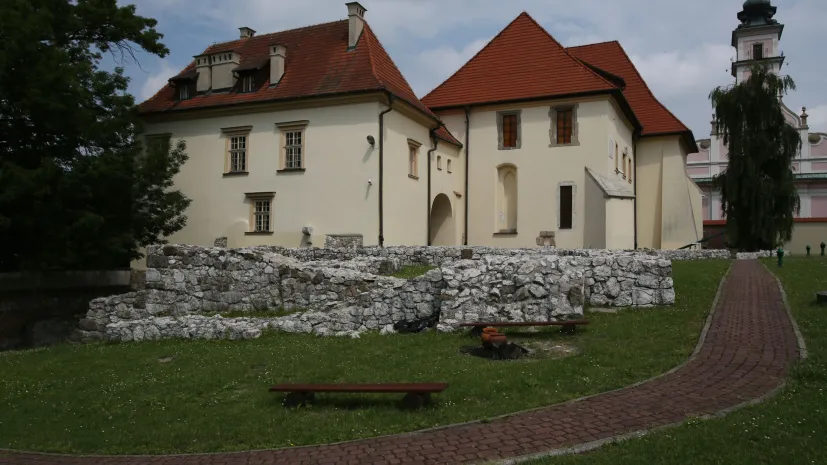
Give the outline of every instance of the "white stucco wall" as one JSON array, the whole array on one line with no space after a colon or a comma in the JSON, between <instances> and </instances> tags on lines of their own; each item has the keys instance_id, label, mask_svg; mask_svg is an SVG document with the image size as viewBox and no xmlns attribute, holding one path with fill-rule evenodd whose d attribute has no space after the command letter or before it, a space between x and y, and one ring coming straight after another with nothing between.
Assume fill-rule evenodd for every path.
<instances>
[{"instance_id":1,"label":"white stucco wall","mask_svg":"<svg viewBox=\"0 0 827 465\"><path fill-rule=\"evenodd\" d=\"M378 243L378 114L381 109L378 103L355 104L216 117L147 124L146 134L171 133L173 141L182 138L186 140L189 159L174 180L176 186L193 200L187 211L188 221L186 227L169 238L170 242L211 246L215 238L227 236L230 248L261 244L268 245L300 246L302 239L302 226L313 226L313 246L322 246L325 234L362 233L366 246ZM305 172L278 172L281 134L275 123L308 120L305 132ZM252 126L248 140L248 176L224 176L226 136L222 134L221 127ZM244 195L250 192L275 192L272 204L272 235L244 235L250 228L250 202ZM394 131L389 131L390 142L386 155L387 161L406 156L406 143ZM376 147L371 147L365 139L368 134L377 138ZM425 207L424 193L422 199L423 216Z\"/></svg>"},{"instance_id":2,"label":"white stucco wall","mask_svg":"<svg viewBox=\"0 0 827 465\"><path fill-rule=\"evenodd\" d=\"M685 151L678 136L644 137L637 144L638 171L638 246L666 249L674 249L696 241L701 238L701 225L702 219L698 213L701 202L700 193L688 179Z\"/></svg>"},{"instance_id":3,"label":"white stucco wall","mask_svg":"<svg viewBox=\"0 0 827 465\"><path fill-rule=\"evenodd\" d=\"M469 210L469 244L505 247L536 247L536 238L541 231L556 231L556 243L558 247L576 248L585 246L586 190L586 166L607 175L614 162L609 162L607 149L611 138L631 148L631 132L611 104L608 97L571 101L549 101L525 103L513 106L494 106L474 109L471 114L469 176L471 180ZM496 217L497 168L505 163L517 166L518 206L517 234L497 234ZM577 103L578 145L549 147L551 120L549 113L551 106ZM498 150L497 111L520 110L520 143L518 149ZM559 230L558 191L560 184L574 185L573 227L569 230ZM465 137L465 115L460 113L440 115L448 128L458 137Z\"/></svg>"},{"instance_id":4,"label":"white stucco wall","mask_svg":"<svg viewBox=\"0 0 827 465\"><path fill-rule=\"evenodd\" d=\"M584 242L584 248L601 249L606 248L607 242L607 232L606 199L603 191L591 176L586 176L584 195L585 195L585 211L588 213L585 215Z\"/></svg>"},{"instance_id":5,"label":"white stucco wall","mask_svg":"<svg viewBox=\"0 0 827 465\"><path fill-rule=\"evenodd\" d=\"M427 194L427 151L432 148L429 128L396 110L385 115L384 175L384 237L386 246L401 245L425 245L428 239L427 218L429 211L429 202ZM418 179L409 178L409 139L420 144L417 164Z\"/></svg>"},{"instance_id":6,"label":"white stucco wall","mask_svg":"<svg viewBox=\"0 0 827 465\"><path fill-rule=\"evenodd\" d=\"M607 237L606 248L611 249L634 249L634 203L633 199L618 198L608 198L606 201L605 211L606 210Z\"/></svg>"}]
</instances>

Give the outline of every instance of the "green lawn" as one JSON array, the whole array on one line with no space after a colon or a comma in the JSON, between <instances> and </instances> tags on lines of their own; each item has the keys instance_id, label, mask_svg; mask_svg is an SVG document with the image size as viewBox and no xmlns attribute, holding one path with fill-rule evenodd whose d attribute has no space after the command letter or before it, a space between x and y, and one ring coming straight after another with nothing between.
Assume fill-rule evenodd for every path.
<instances>
[{"instance_id":1,"label":"green lawn","mask_svg":"<svg viewBox=\"0 0 827 465\"><path fill-rule=\"evenodd\" d=\"M725 261L674 262L677 302L674 307L588 315L592 323L573 336L563 336L555 329L521 336L524 344L564 345L578 354L563 358L536 358L512 362L490 361L461 354L460 349L473 343L466 335L429 333L387 336L368 334L359 339L314 337L309 335L269 334L250 341L169 341L56 347L0 354L0 447L57 452L123 454L226 451L324 443L406 431L495 416L617 388L657 375L684 361L694 347L721 278L729 263ZM267 392L268 385L280 382L346 382L446 381L451 387L435 397L435 407L419 412L398 411L394 403L400 396L319 395L314 407L296 410L281 407L282 395Z\"/></svg>"},{"instance_id":2,"label":"green lawn","mask_svg":"<svg viewBox=\"0 0 827 465\"><path fill-rule=\"evenodd\" d=\"M412 279L422 275L435 268L434 266L426 265L405 265L397 272L390 275L397 278L406 279Z\"/></svg>"},{"instance_id":3,"label":"green lawn","mask_svg":"<svg viewBox=\"0 0 827 465\"><path fill-rule=\"evenodd\" d=\"M610 445L588 454L555 458L530 462L534 465L713 464L737 465L774 464L827 464L827 307L816 308L814 291L827 289L827 260L820 257L785 257L783 269L777 269L773 258L763 261L782 280L794 315L805 338L809 357L795 367L785 389L777 396L765 403L738 411L723 419L709 420L697 420L677 428L662 431L643 438Z\"/></svg>"}]
</instances>

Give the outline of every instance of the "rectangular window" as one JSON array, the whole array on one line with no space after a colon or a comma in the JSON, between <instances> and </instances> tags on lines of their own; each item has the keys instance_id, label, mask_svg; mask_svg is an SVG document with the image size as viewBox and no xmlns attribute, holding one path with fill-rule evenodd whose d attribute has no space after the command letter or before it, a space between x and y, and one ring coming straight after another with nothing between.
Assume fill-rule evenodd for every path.
<instances>
[{"instance_id":1,"label":"rectangular window","mask_svg":"<svg viewBox=\"0 0 827 465\"><path fill-rule=\"evenodd\" d=\"M271 200L254 200L254 232L271 232Z\"/></svg>"},{"instance_id":2,"label":"rectangular window","mask_svg":"<svg viewBox=\"0 0 827 465\"><path fill-rule=\"evenodd\" d=\"M254 88L254 76L252 75L247 75L242 78L242 92L244 93L253 92Z\"/></svg>"},{"instance_id":3,"label":"rectangular window","mask_svg":"<svg viewBox=\"0 0 827 465\"><path fill-rule=\"evenodd\" d=\"M759 60L763 58L763 44L761 43L754 43L752 47L753 55L752 59L756 60Z\"/></svg>"},{"instance_id":4,"label":"rectangular window","mask_svg":"<svg viewBox=\"0 0 827 465\"><path fill-rule=\"evenodd\" d=\"M302 168L302 131L289 131L285 133L286 144L285 147L285 169L298 169Z\"/></svg>"},{"instance_id":5,"label":"rectangular window","mask_svg":"<svg viewBox=\"0 0 827 465\"><path fill-rule=\"evenodd\" d=\"M629 157L627 162L628 164L628 168L627 177L630 184L633 182L632 179L633 170L632 165L632 161L631 157Z\"/></svg>"},{"instance_id":6,"label":"rectangular window","mask_svg":"<svg viewBox=\"0 0 827 465\"><path fill-rule=\"evenodd\" d=\"M247 135L238 135L230 137L229 162L229 172L245 172L247 169Z\"/></svg>"},{"instance_id":7,"label":"rectangular window","mask_svg":"<svg viewBox=\"0 0 827 465\"><path fill-rule=\"evenodd\" d=\"M418 170L417 169L418 147L409 146L409 176L417 179L417 174Z\"/></svg>"},{"instance_id":8,"label":"rectangular window","mask_svg":"<svg viewBox=\"0 0 827 465\"><path fill-rule=\"evenodd\" d=\"M560 196L559 203L560 225L560 229L572 229L573 217L573 186L569 185L564 185L559 187Z\"/></svg>"},{"instance_id":9,"label":"rectangular window","mask_svg":"<svg viewBox=\"0 0 827 465\"><path fill-rule=\"evenodd\" d=\"M448 160L447 161L447 172L450 173L452 172L451 163L452 163L450 159Z\"/></svg>"},{"instance_id":10,"label":"rectangular window","mask_svg":"<svg viewBox=\"0 0 827 465\"><path fill-rule=\"evenodd\" d=\"M190 98L189 85L186 83L182 83L178 89L179 91L179 100L186 100Z\"/></svg>"},{"instance_id":11,"label":"rectangular window","mask_svg":"<svg viewBox=\"0 0 827 465\"><path fill-rule=\"evenodd\" d=\"M565 109L561 109L557 110L557 118L556 122L557 126L557 144L569 144L572 142L573 124L573 110L569 108Z\"/></svg>"},{"instance_id":12,"label":"rectangular window","mask_svg":"<svg viewBox=\"0 0 827 465\"><path fill-rule=\"evenodd\" d=\"M626 179L627 167L627 161L628 161L626 152L624 153L622 157L622 175L623 179Z\"/></svg>"},{"instance_id":13,"label":"rectangular window","mask_svg":"<svg viewBox=\"0 0 827 465\"><path fill-rule=\"evenodd\" d=\"M441 156L437 156L437 168L438 170L442 170L442 161Z\"/></svg>"},{"instance_id":14,"label":"rectangular window","mask_svg":"<svg viewBox=\"0 0 827 465\"><path fill-rule=\"evenodd\" d=\"M518 129L517 115L513 114L504 114L502 117L502 127L503 147L512 148L517 147Z\"/></svg>"},{"instance_id":15,"label":"rectangular window","mask_svg":"<svg viewBox=\"0 0 827 465\"><path fill-rule=\"evenodd\" d=\"M618 144L616 142L614 145L614 149L615 169L616 173L620 173L619 164Z\"/></svg>"}]
</instances>

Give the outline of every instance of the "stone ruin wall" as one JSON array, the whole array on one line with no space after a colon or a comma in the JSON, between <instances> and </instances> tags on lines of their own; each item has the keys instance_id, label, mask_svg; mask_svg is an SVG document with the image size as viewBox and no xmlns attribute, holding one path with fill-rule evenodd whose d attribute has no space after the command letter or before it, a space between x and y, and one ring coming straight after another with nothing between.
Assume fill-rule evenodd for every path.
<instances>
[{"instance_id":1,"label":"stone ruin wall","mask_svg":"<svg viewBox=\"0 0 827 465\"><path fill-rule=\"evenodd\" d=\"M501 249L478 247L407 247L324 249L292 249L277 247L256 247L237 249L171 245L150 247L147 252L146 288L135 292L95 299L75 335L75 340L137 340L167 338L253 338L266 329L327 335L356 335L369 329L392 333L394 324L432 317L438 319L439 330L454 331L459 323L483 320L512 321L550 321L583 316L583 304L625 306L671 305L675 298L670 261L655 254L642 253L546 249ZM275 318L222 318L218 312L273 309L302 310ZM385 276L411 264L429 264L437 267L424 275L410 280Z\"/></svg>"}]
</instances>

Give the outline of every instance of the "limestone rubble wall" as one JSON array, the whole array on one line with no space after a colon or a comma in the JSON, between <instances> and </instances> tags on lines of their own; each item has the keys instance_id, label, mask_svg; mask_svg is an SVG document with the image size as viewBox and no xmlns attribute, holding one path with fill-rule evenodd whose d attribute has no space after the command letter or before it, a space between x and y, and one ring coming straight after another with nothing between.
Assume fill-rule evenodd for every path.
<instances>
[{"instance_id":1,"label":"limestone rubble wall","mask_svg":"<svg viewBox=\"0 0 827 465\"><path fill-rule=\"evenodd\" d=\"M458 323L484 320L505 321L549 321L582 317L585 303L598 306L646 306L674 304L675 297L671 261L653 253L551 249L499 249L483 247L410 247L315 249L292 249L277 247L254 247L238 249L181 245L151 246L147 252L146 289L93 300L75 338L82 341L102 339L123 341L168 338L252 338L266 328L323 335L355 335L367 330L393 331L393 324L437 317L441 331L456 330ZM264 309L282 309L297 312L275 318L223 318L218 313L254 311ZM437 267L422 276L408 280L386 276L410 264L425 264ZM674 259L695 259L699 256L685 253Z\"/></svg>"}]
</instances>

